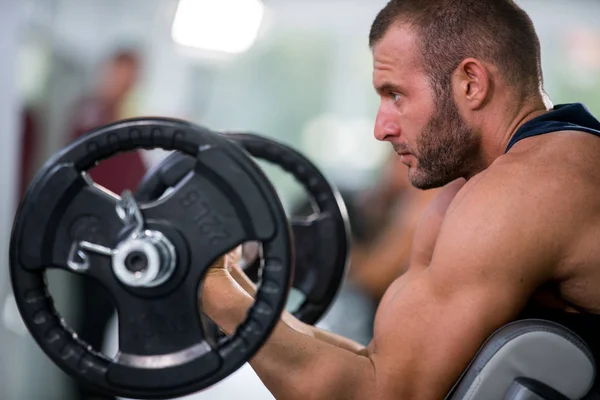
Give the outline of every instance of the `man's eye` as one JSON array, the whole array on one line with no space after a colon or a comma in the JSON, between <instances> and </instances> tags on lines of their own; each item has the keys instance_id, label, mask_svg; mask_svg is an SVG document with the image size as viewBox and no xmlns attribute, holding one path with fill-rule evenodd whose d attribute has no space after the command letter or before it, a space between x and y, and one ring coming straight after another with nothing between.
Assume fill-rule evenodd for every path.
<instances>
[{"instance_id":1,"label":"man's eye","mask_svg":"<svg viewBox=\"0 0 600 400\"><path fill-rule=\"evenodd\" d=\"M400 98L400 94L396 93L391 93L390 95L394 103L397 103L398 102Z\"/></svg>"}]
</instances>

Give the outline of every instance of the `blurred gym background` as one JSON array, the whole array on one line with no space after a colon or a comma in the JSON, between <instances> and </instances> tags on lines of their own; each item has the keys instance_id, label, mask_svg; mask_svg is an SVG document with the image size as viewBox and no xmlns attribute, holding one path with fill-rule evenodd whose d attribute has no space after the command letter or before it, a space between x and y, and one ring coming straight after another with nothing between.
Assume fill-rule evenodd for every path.
<instances>
[{"instance_id":1,"label":"blurred gym background","mask_svg":"<svg viewBox=\"0 0 600 400\"><path fill-rule=\"evenodd\" d=\"M383 0L0 0L0 183L0 256L5 265L0 271L0 400L73 400L81 398L70 379L49 361L29 336L22 323L11 294L8 270L8 246L13 215L24 187L44 162L85 128L116 119L144 115L183 118L215 130L249 131L272 137L306 153L342 191L361 192L379 180L390 149L373 138L372 131L378 100L371 86L371 56L366 42L371 21L387 1ZM600 2L588 0L520 0L520 4L531 14L541 40L546 89L554 103L582 101L598 116L600 108ZM50 278L54 295L68 322L79 319L79 295L66 274ZM271 175L287 209L297 206L301 190L290 178L272 171ZM138 169L143 171L163 159L163 151L139 152ZM212 399L238 398L227 380L217 385ZM360 309L347 305L347 322L360 318ZM339 319L330 321L326 328L344 333ZM257 390L255 398L271 398ZM341 295L337 302L348 301Z\"/></svg>"}]
</instances>

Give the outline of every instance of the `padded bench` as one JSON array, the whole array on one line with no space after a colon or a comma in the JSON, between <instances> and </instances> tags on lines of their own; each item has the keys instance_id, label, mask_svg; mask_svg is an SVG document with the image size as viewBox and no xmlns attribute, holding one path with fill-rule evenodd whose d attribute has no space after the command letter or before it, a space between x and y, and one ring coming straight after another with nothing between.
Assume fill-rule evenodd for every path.
<instances>
[{"instance_id":1,"label":"padded bench","mask_svg":"<svg viewBox=\"0 0 600 400\"><path fill-rule=\"evenodd\" d=\"M587 400L600 399L599 395L590 393L596 376L596 368L595 361L588 347L577 335L560 325L549 321L529 319L513 322L499 329L487 340L445 400Z\"/></svg>"}]
</instances>

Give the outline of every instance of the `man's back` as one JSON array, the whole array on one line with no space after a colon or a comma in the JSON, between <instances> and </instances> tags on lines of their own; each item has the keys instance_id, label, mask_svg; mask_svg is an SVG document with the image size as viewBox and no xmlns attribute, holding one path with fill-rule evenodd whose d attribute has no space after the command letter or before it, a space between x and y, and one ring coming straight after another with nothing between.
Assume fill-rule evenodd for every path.
<instances>
[{"instance_id":1,"label":"man's back","mask_svg":"<svg viewBox=\"0 0 600 400\"><path fill-rule=\"evenodd\" d=\"M600 176L596 173L600 167L600 122L581 104L556 106L552 111L528 122L515 133L505 155L499 158L490 168L513 168L519 173L527 174L526 180L538 180L547 186L555 188L556 197L539 199L545 204L559 203L569 211L566 220L562 216L542 222L550 230L557 230L557 246L561 246L563 255L552 268L553 272L552 280L539 289L535 296L535 302L550 308L571 312L600 314L600 294L597 289L600 285L600 253L597 246L600 240Z\"/></svg>"},{"instance_id":2,"label":"man's back","mask_svg":"<svg viewBox=\"0 0 600 400\"><path fill-rule=\"evenodd\" d=\"M499 163L513 164L549 185L556 186L559 199L540 199L540 202L561 202L569 204L570 216L559 219L567 223L555 228L552 218L545 222L549 229L559 229L565 232L559 236L568 242L556 244L563 247L563 256L553 268L553 280L549 282L536 293L536 301L550 308L557 308L565 311L600 314L600 250L598 246L600 242L600 176L597 172L600 168L600 138L584 132L565 131L567 132L555 132L527 139L516 145Z\"/></svg>"},{"instance_id":3,"label":"man's back","mask_svg":"<svg viewBox=\"0 0 600 400\"><path fill-rule=\"evenodd\" d=\"M489 169L502 168L506 173L525 174L529 175L528 179L541 181L546 185L554 187L555 198L539 198L540 206L544 207L543 203L558 203L568 204L569 214L539 222L547 226L548 230L559 231L556 245L562 247L562 256L552 268L553 272L553 280L540 288L535 297L546 306L572 312L600 313L600 251L597 246L600 241L600 175L596 173L600 168L600 138L584 132L564 131L550 133L526 139L519 143L507 154L499 159Z\"/></svg>"}]
</instances>

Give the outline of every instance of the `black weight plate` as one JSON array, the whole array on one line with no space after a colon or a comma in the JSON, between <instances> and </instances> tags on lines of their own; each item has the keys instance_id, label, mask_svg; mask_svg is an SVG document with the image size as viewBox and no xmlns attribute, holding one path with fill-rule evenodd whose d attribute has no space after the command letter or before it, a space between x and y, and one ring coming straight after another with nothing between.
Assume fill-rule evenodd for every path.
<instances>
[{"instance_id":1,"label":"black weight plate","mask_svg":"<svg viewBox=\"0 0 600 400\"><path fill-rule=\"evenodd\" d=\"M298 151L275 141L255 134L230 133L225 136L239 144L253 156L277 165L292 175L306 190L312 203L316 205L317 213L306 219L293 218L290 222L294 236L295 262L293 286L305 295L305 299L293 314L305 323L314 324L322 317L335 297L343 280L348 261L350 248L349 241L350 231L349 222L345 205L337 189L329 183L317 167ZM169 188L174 186L186 175L193 165L193 159L179 152L175 152L146 174L135 194L138 201L148 201L159 198ZM257 274L251 269L246 271L249 276Z\"/></svg>"},{"instance_id":2,"label":"black weight plate","mask_svg":"<svg viewBox=\"0 0 600 400\"><path fill-rule=\"evenodd\" d=\"M17 305L27 327L38 344L52 360L71 376L101 392L122 397L152 399L180 397L201 390L223 379L250 359L269 336L284 308L293 272L291 234L285 213L274 189L262 171L241 149L214 132L182 121L157 118L139 118L112 124L93 131L73 143L49 160L36 176L25 194L14 220L10 246L10 273ZM46 268L60 268L74 273L73 265L67 262L72 244L87 241L113 250L123 238L123 222L115 211L121 198L99 188L84 177L84 172L101 160L123 151L156 147L179 151L189 156L194 166L169 195L156 202L146 203L139 207L147 230L158 231L172 243L178 263L171 278L161 286L148 288L132 288L119 281L113 272L114 256L88 253L89 268L75 272L98 281L108 289L117 307L119 319L119 355L114 361L92 349L67 327L55 309L45 281ZM206 333L197 301L200 286L206 270L220 255L249 239L265 243L264 283L258 288L257 300L233 336L218 341Z\"/></svg>"}]
</instances>

